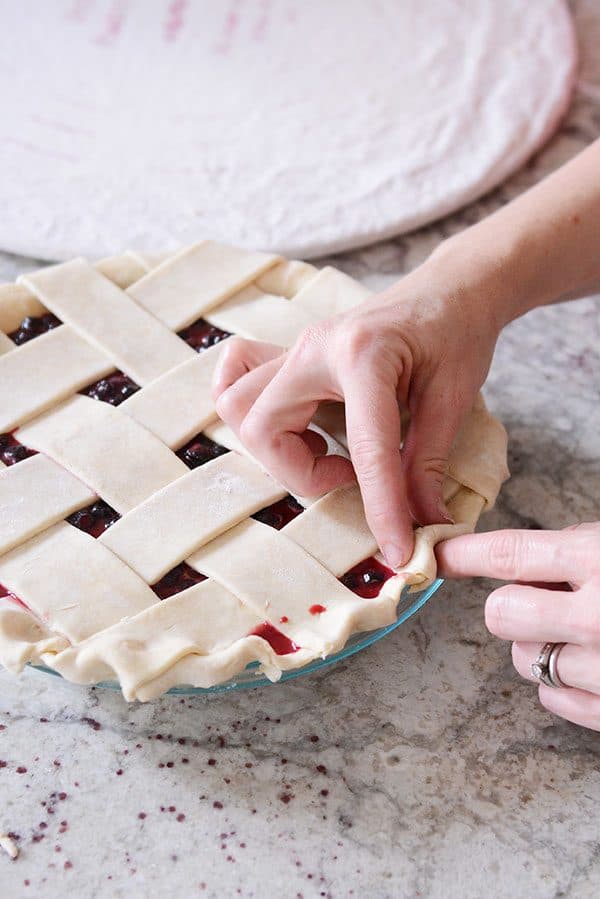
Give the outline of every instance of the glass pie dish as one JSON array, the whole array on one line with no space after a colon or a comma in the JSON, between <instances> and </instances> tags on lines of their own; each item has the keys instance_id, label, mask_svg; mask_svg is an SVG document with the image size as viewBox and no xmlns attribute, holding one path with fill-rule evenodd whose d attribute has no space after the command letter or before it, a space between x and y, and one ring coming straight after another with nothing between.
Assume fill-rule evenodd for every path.
<instances>
[{"instance_id":1,"label":"glass pie dish","mask_svg":"<svg viewBox=\"0 0 600 899\"><path fill-rule=\"evenodd\" d=\"M206 688L200 688L183 685L171 688L165 695L188 696L221 693L260 687L273 686L306 675L316 673L327 667L344 660L366 649L391 633L415 615L443 584L443 579L438 578L424 590L412 593L406 586L398 605L398 617L393 623L373 631L353 634L341 651L324 658L315 660L300 668L284 671L279 681L271 681L262 673L258 662L251 663L239 674L225 682ZM121 690L120 685L115 681L105 681L94 685L99 688L115 690ZM32 669L61 678L58 672L45 666L32 664Z\"/></svg>"}]
</instances>

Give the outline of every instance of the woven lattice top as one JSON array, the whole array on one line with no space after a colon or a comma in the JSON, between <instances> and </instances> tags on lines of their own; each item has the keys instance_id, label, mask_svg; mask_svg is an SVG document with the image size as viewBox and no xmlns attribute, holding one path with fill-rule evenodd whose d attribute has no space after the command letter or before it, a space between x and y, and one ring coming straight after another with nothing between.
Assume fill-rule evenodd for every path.
<instances>
[{"instance_id":1,"label":"woven lattice top","mask_svg":"<svg viewBox=\"0 0 600 899\"><path fill-rule=\"evenodd\" d=\"M292 497L246 453L234 434L217 417L209 388L221 341L234 334L288 346L306 326L356 305L369 294L365 288L333 268L321 269L269 255L241 251L206 241L158 263L130 252L92 265L81 259L44 269L0 290L0 662L13 671L30 661L44 663L79 684L118 679L127 698L150 699L177 683L207 686L226 680L257 659L269 677L340 649L352 633L392 623L404 584L423 585L436 575L432 546L443 537L473 528L482 509L493 503L505 473L505 432L479 401L457 439L443 491L456 524L418 529L415 554L404 572L394 574L384 567L366 523L358 487L338 489L315 501ZM345 452L342 407L331 406L316 418L335 452Z\"/></svg>"}]
</instances>

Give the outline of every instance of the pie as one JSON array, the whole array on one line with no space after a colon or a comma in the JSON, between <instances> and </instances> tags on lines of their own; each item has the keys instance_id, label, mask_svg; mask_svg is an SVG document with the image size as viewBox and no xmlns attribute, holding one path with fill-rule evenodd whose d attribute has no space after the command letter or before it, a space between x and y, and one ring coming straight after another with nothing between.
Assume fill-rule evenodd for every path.
<instances>
[{"instance_id":1,"label":"pie","mask_svg":"<svg viewBox=\"0 0 600 899\"><path fill-rule=\"evenodd\" d=\"M341 649L351 634L392 624L405 586L420 590L435 577L434 544L441 539L473 529L482 510L492 505L506 474L506 433L479 398L455 443L443 492L456 523L417 528L414 556L403 571L386 568L365 519L358 487L340 488L316 500L290 496L247 452L215 412L209 385L222 342L233 334L289 346L307 325L359 304L370 292L341 272L203 241L168 258L154 259L130 252L92 264L80 259L41 269L0 290L0 662L15 673L28 663L43 664L78 684L117 680L126 699L150 700L176 685L210 686L226 681L255 661L270 679ZM342 406L323 407L314 420L333 451L346 453Z\"/></svg>"}]
</instances>

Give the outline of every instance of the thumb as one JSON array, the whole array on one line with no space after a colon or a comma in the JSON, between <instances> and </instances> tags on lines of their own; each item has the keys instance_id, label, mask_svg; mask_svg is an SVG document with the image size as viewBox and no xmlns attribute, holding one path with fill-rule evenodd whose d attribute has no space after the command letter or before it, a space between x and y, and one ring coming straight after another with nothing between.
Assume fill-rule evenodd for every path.
<instances>
[{"instance_id":1,"label":"thumb","mask_svg":"<svg viewBox=\"0 0 600 899\"><path fill-rule=\"evenodd\" d=\"M449 392L432 382L416 405L409 427L403 451L406 472L408 500L414 519L422 525L452 521L442 497L442 485L447 472L449 456L457 433L465 413L464 405L455 399L454 391Z\"/></svg>"}]
</instances>

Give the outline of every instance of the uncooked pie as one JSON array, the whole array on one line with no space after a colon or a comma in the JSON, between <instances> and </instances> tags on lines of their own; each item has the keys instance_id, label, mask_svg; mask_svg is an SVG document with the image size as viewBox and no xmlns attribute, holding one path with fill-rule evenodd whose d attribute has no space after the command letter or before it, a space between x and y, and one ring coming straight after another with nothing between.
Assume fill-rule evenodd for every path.
<instances>
[{"instance_id":1,"label":"uncooked pie","mask_svg":"<svg viewBox=\"0 0 600 899\"><path fill-rule=\"evenodd\" d=\"M393 623L404 586L421 589L435 577L434 543L451 535L472 530L482 510L492 505L506 473L506 434L479 398L455 442L443 491L455 524L418 528L412 561L399 573L385 567L366 523L358 487L340 488L316 500L292 496L253 459L216 414L209 386L221 343L232 334L289 346L307 325L360 304L370 292L341 272L203 241L167 259L155 260L130 252L92 265L81 259L42 269L0 289L0 661L13 672L30 662L45 665L78 684L117 680L126 699L148 700L179 684L207 687L227 680L255 661L270 679L341 649L351 634ZM315 420L334 452L346 452L342 407L322 407Z\"/></svg>"}]
</instances>

